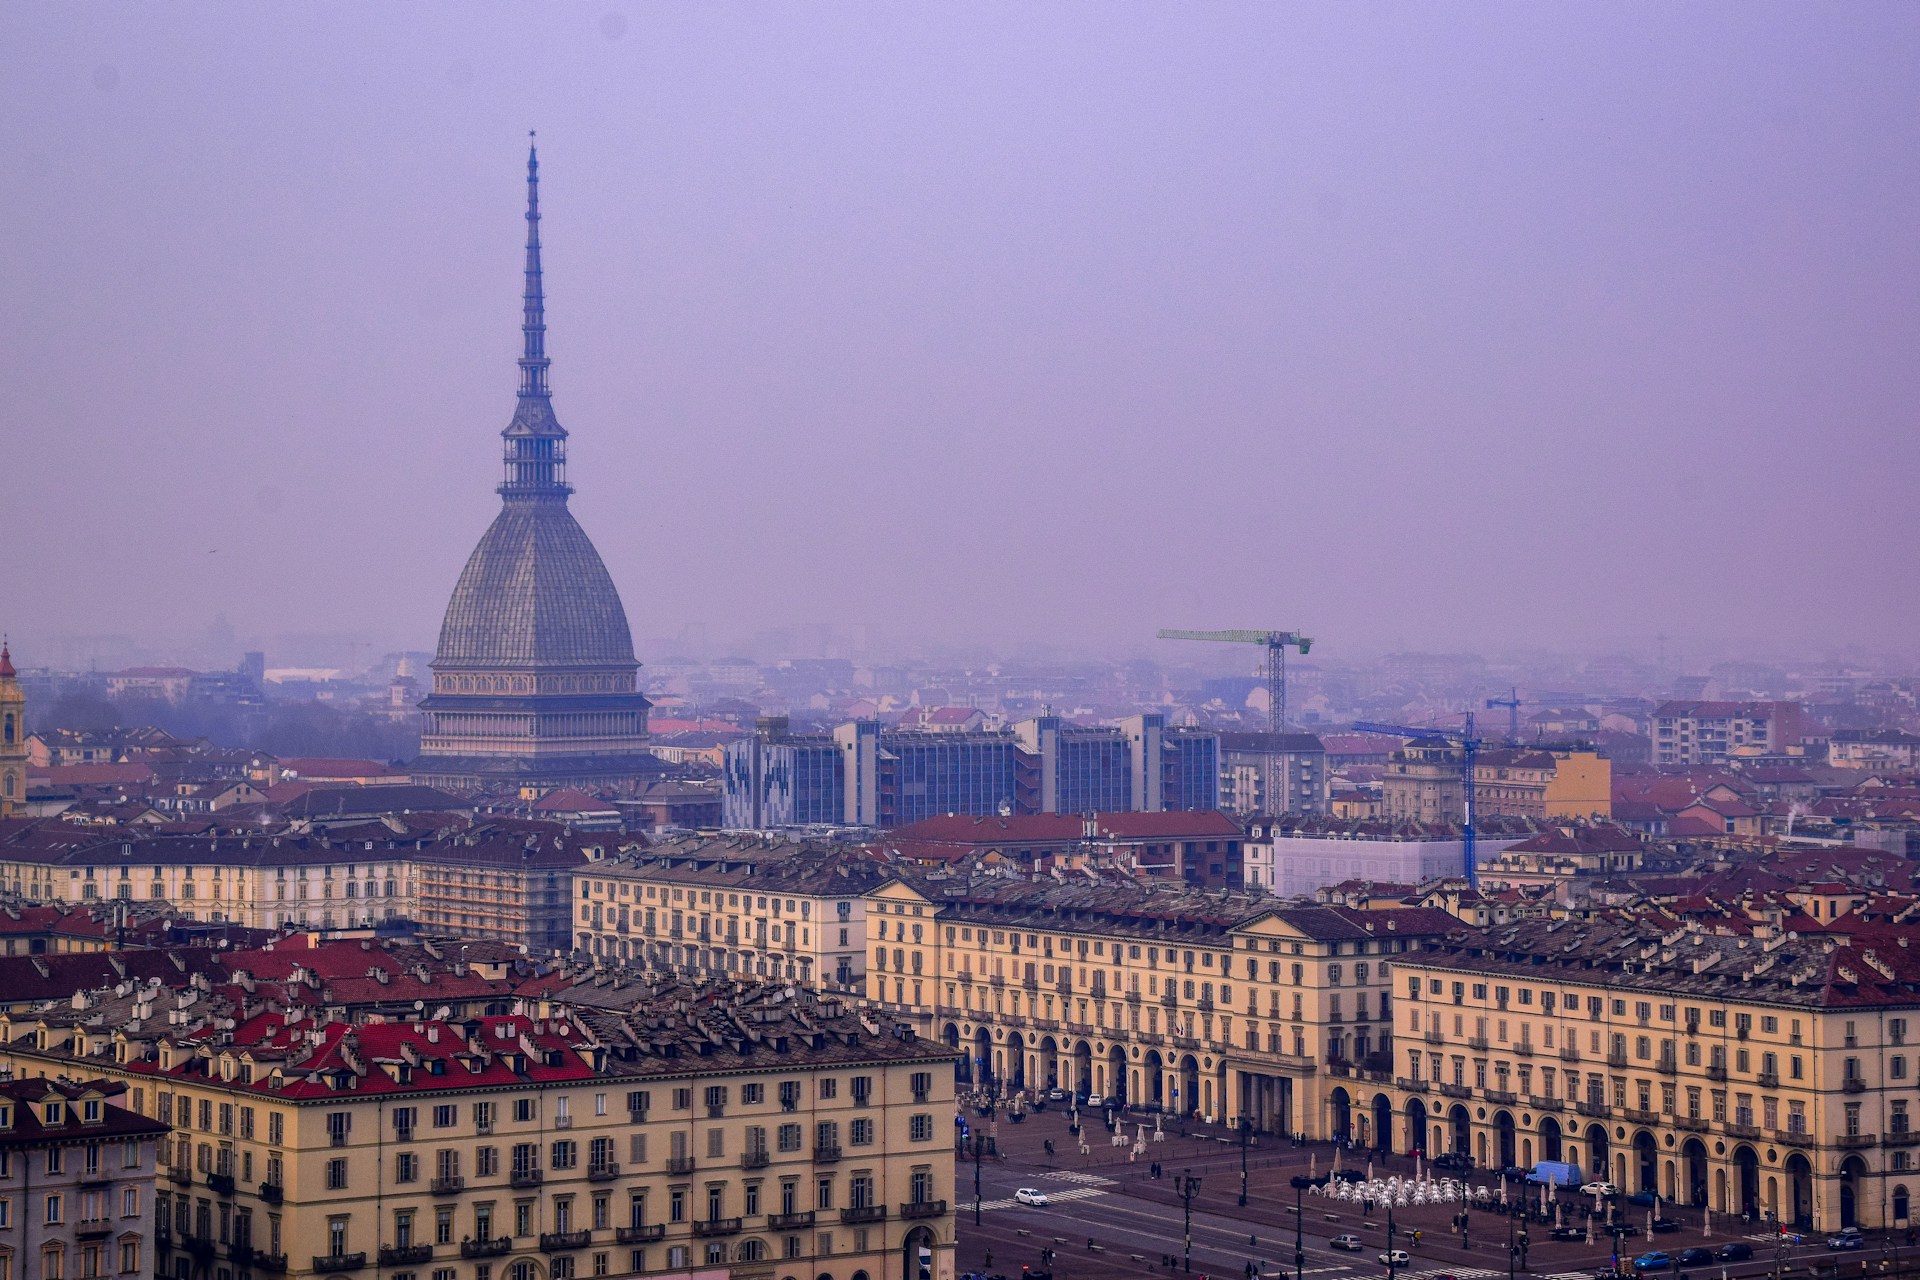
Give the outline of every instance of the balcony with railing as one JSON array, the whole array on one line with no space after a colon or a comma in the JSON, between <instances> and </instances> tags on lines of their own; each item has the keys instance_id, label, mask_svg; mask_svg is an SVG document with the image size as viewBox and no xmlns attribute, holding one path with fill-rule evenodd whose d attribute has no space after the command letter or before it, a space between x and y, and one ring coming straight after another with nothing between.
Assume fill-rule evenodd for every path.
<instances>
[{"instance_id":1,"label":"balcony with railing","mask_svg":"<svg viewBox=\"0 0 1920 1280\"><path fill-rule=\"evenodd\" d=\"M842 1147L836 1143L818 1144L814 1147L813 1160L818 1163L834 1162L842 1159Z\"/></svg>"},{"instance_id":2,"label":"balcony with railing","mask_svg":"<svg viewBox=\"0 0 1920 1280\"><path fill-rule=\"evenodd\" d=\"M665 1223L656 1223L615 1228L615 1241L620 1244L630 1244L656 1242L664 1238L665 1231Z\"/></svg>"},{"instance_id":3,"label":"balcony with railing","mask_svg":"<svg viewBox=\"0 0 1920 1280\"><path fill-rule=\"evenodd\" d=\"M768 1215L767 1224L769 1230L785 1230L809 1228L815 1224L815 1211L800 1211L802 1212L772 1214Z\"/></svg>"},{"instance_id":4,"label":"balcony with railing","mask_svg":"<svg viewBox=\"0 0 1920 1280\"><path fill-rule=\"evenodd\" d=\"M888 1215L887 1205L882 1204L851 1207L841 1210L841 1219L844 1224L865 1224L885 1221Z\"/></svg>"},{"instance_id":5,"label":"balcony with railing","mask_svg":"<svg viewBox=\"0 0 1920 1280\"><path fill-rule=\"evenodd\" d=\"M1835 1145L1842 1148L1862 1148L1876 1145L1878 1141L1877 1135L1861 1133L1837 1135L1834 1140Z\"/></svg>"},{"instance_id":6,"label":"balcony with railing","mask_svg":"<svg viewBox=\"0 0 1920 1280\"><path fill-rule=\"evenodd\" d=\"M525 1168L514 1168L510 1174L509 1183L512 1188L523 1189L541 1186L544 1180L543 1172L539 1169Z\"/></svg>"},{"instance_id":7,"label":"balcony with railing","mask_svg":"<svg viewBox=\"0 0 1920 1280\"><path fill-rule=\"evenodd\" d=\"M436 1196L445 1196L454 1195L464 1191L466 1184L465 1178L460 1176L447 1176L432 1179L430 1185L430 1193Z\"/></svg>"},{"instance_id":8,"label":"balcony with railing","mask_svg":"<svg viewBox=\"0 0 1920 1280\"><path fill-rule=\"evenodd\" d=\"M87 1239L103 1237L110 1234L113 1228L111 1219L102 1218L86 1218L78 1221L75 1228L77 1238Z\"/></svg>"},{"instance_id":9,"label":"balcony with railing","mask_svg":"<svg viewBox=\"0 0 1920 1280\"><path fill-rule=\"evenodd\" d=\"M383 1246L377 1251L378 1264L381 1268L425 1264L433 1259L433 1246L424 1244Z\"/></svg>"},{"instance_id":10,"label":"balcony with railing","mask_svg":"<svg viewBox=\"0 0 1920 1280\"><path fill-rule=\"evenodd\" d=\"M514 1237L501 1235L480 1239L463 1239L459 1247L461 1256L468 1259L498 1257L511 1252L514 1246Z\"/></svg>"},{"instance_id":11,"label":"balcony with railing","mask_svg":"<svg viewBox=\"0 0 1920 1280\"><path fill-rule=\"evenodd\" d=\"M587 1247L591 1241L591 1231L586 1229L568 1231L543 1233L538 1238L538 1247L542 1252L551 1253L567 1252Z\"/></svg>"},{"instance_id":12,"label":"balcony with railing","mask_svg":"<svg viewBox=\"0 0 1920 1280\"><path fill-rule=\"evenodd\" d=\"M367 1255L363 1252L341 1255L314 1256L312 1260L312 1270L325 1274L341 1273L363 1269L366 1265Z\"/></svg>"},{"instance_id":13,"label":"balcony with railing","mask_svg":"<svg viewBox=\"0 0 1920 1280\"><path fill-rule=\"evenodd\" d=\"M696 1168L695 1158L690 1155L675 1155L668 1158L667 1165L667 1171L670 1175L681 1176L691 1174Z\"/></svg>"},{"instance_id":14,"label":"balcony with railing","mask_svg":"<svg viewBox=\"0 0 1920 1280\"><path fill-rule=\"evenodd\" d=\"M1864 1078L1858 1075L1847 1075L1843 1081L1843 1090L1848 1093L1860 1093L1866 1090L1867 1084Z\"/></svg>"},{"instance_id":15,"label":"balcony with railing","mask_svg":"<svg viewBox=\"0 0 1920 1280\"><path fill-rule=\"evenodd\" d=\"M771 1154L766 1148L754 1148L746 1151L742 1154L740 1164L742 1169L750 1170L764 1168L770 1164Z\"/></svg>"},{"instance_id":16,"label":"balcony with railing","mask_svg":"<svg viewBox=\"0 0 1920 1280\"><path fill-rule=\"evenodd\" d=\"M738 1234L743 1228L743 1218L732 1217L697 1220L692 1224L694 1236L702 1237L717 1237Z\"/></svg>"},{"instance_id":17,"label":"balcony with railing","mask_svg":"<svg viewBox=\"0 0 1920 1280\"><path fill-rule=\"evenodd\" d=\"M947 1202L943 1199L939 1200L909 1202L900 1204L898 1208L899 1216L904 1219L916 1219L943 1216L947 1210Z\"/></svg>"},{"instance_id":18,"label":"balcony with railing","mask_svg":"<svg viewBox=\"0 0 1920 1280\"><path fill-rule=\"evenodd\" d=\"M587 1179L591 1182L603 1182L615 1180L620 1174L621 1166L617 1163L610 1161L590 1162L587 1171Z\"/></svg>"}]
</instances>

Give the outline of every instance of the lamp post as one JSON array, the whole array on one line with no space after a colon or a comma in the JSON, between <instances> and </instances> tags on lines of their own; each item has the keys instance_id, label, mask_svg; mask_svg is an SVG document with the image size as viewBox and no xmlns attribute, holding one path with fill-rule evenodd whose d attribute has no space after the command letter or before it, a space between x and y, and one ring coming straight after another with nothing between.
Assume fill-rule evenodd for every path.
<instances>
[{"instance_id":1,"label":"lamp post","mask_svg":"<svg viewBox=\"0 0 1920 1280\"><path fill-rule=\"evenodd\" d=\"M1240 1174L1238 1206L1243 1207L1247 1206L1247 1183L1248 1179L1247 1154L1249 1139L1249 1118L1243 1112L1238 1119L1240 1154Z\"/></svg>"},{"instance_id":2,"label":"lamp post","mask_svg":"<svg viewBox=\"0 0 1920 1280\"><path fill-rule=\"evenodd\" d=\"M1395 1280L1397 1271L1395 1256L1395 1247L1397 1228L1393 1214L1393 1204L1389 1199L1386 1235L1387 1246L1386 1251L1387 1280Z\"/></svg>"},{"instance_id":3,"label":"lamp post","mask_svg":"<svg viewBox=\"0 0 1920 1280\"><path fill-rule=\"evenodd\" d=\"M1294 1258L1296 1273L1296 1280L1304 1280L1304 1265L1305 1259L1303 1239L1303 1193L1305 1188L1312 1184L1313 1180L1304 1176L1295 1175L1290 1182L1296 1192L1296 1246Z\"/></svg>"},{"instance_id":4,"label":"lamp post","mask_svg":"<svg viewBox=\"0 0 1920 1280\"><path fill-rule=\"evenodd\" d=\"M1514 1216L1510 1210L1507 1215L1509 1227L1508 1253L1509 1257L1509 1280L1514 1280L1515 1271L1518 1249L1514 1236ZM1501 1173L1502 1195L1503 1205L1507 1199L1507 1193L1508 1173L1504 1167Z\"/></svg>"},{"instance_id":5,"label":"lamp post","mask_svg":"<svg viewBox=\"0 0 1920 1280\"><path fill-rule=\"evenodd\" d=\"M1183 1267L1186 1272L1191 1273L1191 1251L1192 1245L1191 1222L1191 1202L1199 1193L1202 1178L1191 1174L1189 1170L1183 1170L1178 1182L1177 1189L1183 1203L1184 1225L1184 1240Z\"/></svg>"},{"instance_id":6,"label":"lamp post","mask_svg":"<svg viewBox=\"0 0 1920 1280\"><path fill-rule=\"evenodd\" d=\"M966 1138L970 1147L974 1166L974 1189L975 1193L974 1220L976 1227L981 1226L982 1198L981 1167L983 1136L976 1132L970 1132Z\"/></svg>"}]
</instances>

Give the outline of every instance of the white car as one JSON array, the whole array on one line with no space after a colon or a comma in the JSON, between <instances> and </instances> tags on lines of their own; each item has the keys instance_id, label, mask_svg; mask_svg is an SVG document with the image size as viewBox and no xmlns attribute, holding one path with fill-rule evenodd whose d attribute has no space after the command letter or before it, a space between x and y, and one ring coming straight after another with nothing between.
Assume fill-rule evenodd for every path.
<instances>
[{"instance_id":1,"label":"white car","mask_svg":"<svg viewBox=\"0 0 1920 1280\"><path fill-rule=\"evenodd\" d=\"M1350 1233L1345 1233L1332 1237L1329 1241L1329 1246L1333 1248L1348 1251L1359 1251L1364 1248L1364 1244L1357 1235Z\"/></svg>"},{"instance_id":2,"label":"white car","mask_svg":"<svg viewBox=\"0 0 1920 1280\"><path fill-rule=\"evenodd\" d=\"M1616 1189L1612 1184L1604 1182L1588 1182L1583 1184L1580 1189L1587 1194L1599 1197L1608 1197L1616 1194Z\"/></svg>"},{"instance_id":3,"label":"white car","mask_svg":"<svg viewBox=\"0 0 1920 1280\"><path fill-rule=\"evenodd\" d=\"M1023 1187L1017 1189L1013 1197L1019 1204L1035 1207L1047 1206L1050 1202L1049 1198L1045 1192L1035 1188Z\"/></svg>"},{"instance_id":4,"label":"white car","mask_svg":"<svg viewBox=\"0 0 1920 1280\"><path fill-rule=\"evenodd\" d=\"M1105 1101L1103 1095L1098 1093L1090 1093L1087 1098L1085 1105L1089 1108L1099 1108L1103 1106Z\"/></svg>"},{"instance_id":5,"label":"white car","mask_svg":"<svg viewBox=\"0 0 1920 1280\"><path fill-rule=\"evenodd\" d=\"M1405 1250L1395 1249L1379 1254L1378 1261L1383 1265L1398 1267L1408 1265L1411 1261L1410 1253Z\"/></svg>"}]
</instances>

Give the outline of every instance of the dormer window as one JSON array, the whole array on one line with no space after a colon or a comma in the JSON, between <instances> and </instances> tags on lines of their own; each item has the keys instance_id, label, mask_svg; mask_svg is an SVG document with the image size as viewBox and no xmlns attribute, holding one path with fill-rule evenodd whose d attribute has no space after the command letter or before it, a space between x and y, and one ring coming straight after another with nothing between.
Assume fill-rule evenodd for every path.
<instances>
[{"instance_id":1,"label":"dormer window","mask_svg":"<svg viewBox=\"0 0 1920 1280\"><path fill-rule=\"evenodd\" d=\"M44 1123L50 1126L62 1124L63 1104L57 1100L45 1104L44 1111Z\"/></svg>"},{"instance_id":2,"label":"dormer window","mask_svg":"<svg viewBox=\"0 0 1920 1280\"><path fill-rule=\"evenodd\" d=\"M0 1129L11 1129L13 1125L12 1108L10 1103L0 1103Z\"/></svg>"},{"instance_id":3,"label":"dormer window","mask_svg":"<svg viewBox=\"0 0 1920 1280\"><path fill-rule=\"evenodd\" d=\"M83 1120L87 1123L99 1123L102 1118L102 1108L99 1100L90 1099L83 1102Z\"/></svg>"}]
</instances>

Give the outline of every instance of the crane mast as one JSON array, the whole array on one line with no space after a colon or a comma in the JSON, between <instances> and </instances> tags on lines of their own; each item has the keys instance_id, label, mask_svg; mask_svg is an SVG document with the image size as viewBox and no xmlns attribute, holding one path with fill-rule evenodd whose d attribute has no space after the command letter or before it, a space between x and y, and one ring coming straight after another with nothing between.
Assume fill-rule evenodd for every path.
<instances>
[{"instance_id":1,"label":"crane mast","mask_svg":"<svg viewBox=\"0 0 1920 1280\"><path fill-rule=\"evenodd\" d=\"M1247 644L1259 646L1266 650L1265 674L1268 694L1268 748L1265 754L1265 807L1271 812L1284 811L1273 809L1278 793L1279 755L1279 737L1288 724L1286 660L1288 648L1295 649L1302 657L1308 653L1313 643L1311 638L1292 631L1269 631L1242 629L1216 630L1161 629L1156 638Z\"/></svg>"}]
</instances>

